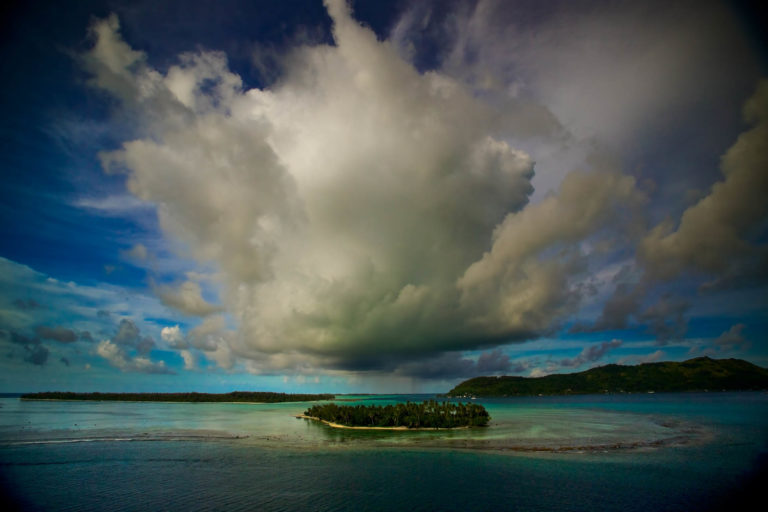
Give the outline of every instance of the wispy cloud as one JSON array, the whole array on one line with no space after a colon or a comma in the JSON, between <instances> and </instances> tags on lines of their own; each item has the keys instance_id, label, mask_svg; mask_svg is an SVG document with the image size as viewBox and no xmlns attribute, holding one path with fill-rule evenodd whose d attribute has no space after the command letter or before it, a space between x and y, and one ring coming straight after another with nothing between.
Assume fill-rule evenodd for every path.
<instances>
[{"instance_id":1,"label":"wispy cloud","mask_svg":"<svg viewBox=\"0 0 768 512\"><path fill-rule=\"evenodd\" d=\"M98 214L112 216L124 216L132 213L152 211L154 207L150 202L143 201L132 195L128 194L100 197L87 197L81 198L74 203L75 206L91 210Z\"/></svg>"}]
</instances>

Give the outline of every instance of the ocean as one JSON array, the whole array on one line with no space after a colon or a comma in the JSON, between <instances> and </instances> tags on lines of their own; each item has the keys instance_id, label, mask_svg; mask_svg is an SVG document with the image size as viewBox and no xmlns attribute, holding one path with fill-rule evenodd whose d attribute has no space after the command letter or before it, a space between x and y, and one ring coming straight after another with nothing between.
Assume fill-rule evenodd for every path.
<instances>
[{"instance_id":1,"label":"ocean","mask_svg":"<svg viewBox=\"0 0 768 512\"><path fill-rule=\"evenodd\" d=\"M531 511L645 511L732 510L754 495L765 501L762 487L768 482L768 393L647 394L477 399L493 416L488 428L448 431L391 432L336 429L297 417L310 403L271 404L70 402L22 401L15 397L0 398L0 491L6 510L127 511L137 510L200 511L223 510L294 511L346 510ZM432 395L380 395L372 396L339 396L352 404L381 404L439 398Z\"/></svg>"}]
</instances>

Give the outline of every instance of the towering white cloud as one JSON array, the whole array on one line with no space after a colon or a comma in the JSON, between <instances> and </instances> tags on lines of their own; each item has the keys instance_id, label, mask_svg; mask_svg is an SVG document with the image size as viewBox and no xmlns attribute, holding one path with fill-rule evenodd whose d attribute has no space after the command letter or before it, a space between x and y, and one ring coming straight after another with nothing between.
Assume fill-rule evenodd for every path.
<instances>
[{"instance_id":1,"label":"towering white cloud","mask_svg":"<svg viewBox=\"0 0 768 512\"><path fill-rule=\"evenodd\" d=\"M269 89L245 89L219 52L185 54L165 73L149 68L146 57L121 41L115 16L94 24L94 48L83 57L95 85L113 93L140 122L146 137L126 142L120 151L102 155L106 170L126 172L129 192L157 205L161 227L201 262L214 262L220 271L223 304L238 326L234 333L219 316L205 323L185 340L227 367L235 355L251 359L250 369L332 367L374 367L380 355L413 355L494 345L504 341L529 339L557 324L579 300L573 277L586 268L583 242L622 217L616 211L641 200L632 179L609 171L574 173L565 180L559 192L534 205L526 206L532 192L533 160L498 137L498 117L458 82L438 72L419 73L398 55L396 48L356 22L343 0L328 0L336 46L301 47L287 57L284 75ZM202 315L199 288L186 294L195 300L173 302L178 308ZM180 294L161 293L167 303Z\"/></svg>"}]
</instances>

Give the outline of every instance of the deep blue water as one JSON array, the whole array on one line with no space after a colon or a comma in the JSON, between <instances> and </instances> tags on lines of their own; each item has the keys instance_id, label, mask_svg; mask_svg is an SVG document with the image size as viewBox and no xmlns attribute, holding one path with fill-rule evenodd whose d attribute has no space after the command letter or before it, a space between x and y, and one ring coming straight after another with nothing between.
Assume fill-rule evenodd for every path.
<instances>
[{"instance_id":1,"label":"deep blue water","mask_svg":"<svg viewBox=\"0 0 768 512\"><path fill-rule=\"evenodd\" d=\"M0 399L0 483L5 501L22 510L617 510L626 511L731 510L765 485L768 444L768 395L759 393L693 394L530 398L482 401L494 417L488 429L436 433L340 431L292 417L308 404L162 404L55 402L21 402L16 399ZM384 400L414 399L404 395Z\"/></svg>"}]
</instances>

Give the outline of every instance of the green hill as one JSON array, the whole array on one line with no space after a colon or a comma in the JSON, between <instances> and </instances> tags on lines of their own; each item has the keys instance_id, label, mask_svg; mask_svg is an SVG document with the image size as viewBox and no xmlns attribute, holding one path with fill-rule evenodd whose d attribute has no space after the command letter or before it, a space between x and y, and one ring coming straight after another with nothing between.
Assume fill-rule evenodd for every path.
<instances>
[{"instance_id":1,"label":"green hill","mask_svg":"<svg viewBox=\"0 0 768 512\"><path fill-rule=\"evenodd\" d=\"M492 377L476 377L463 382L447 393L448 397L549 395L636 392L657 392L763 390L768 388L768 370L739 359L714 360L707 357L700 357L679 363L675 362L648 363L634 366L627 366L612 364L572 374L557 374L535 378L510 376Z\"/></svg>"}]
</instances>

